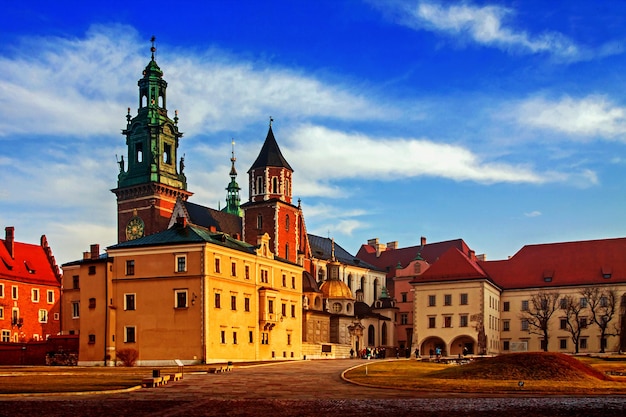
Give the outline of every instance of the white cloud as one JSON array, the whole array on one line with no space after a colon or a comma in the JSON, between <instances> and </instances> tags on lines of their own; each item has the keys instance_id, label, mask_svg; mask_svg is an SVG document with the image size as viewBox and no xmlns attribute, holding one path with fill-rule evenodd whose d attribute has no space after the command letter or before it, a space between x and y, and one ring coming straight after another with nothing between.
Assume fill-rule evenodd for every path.
<instances>
[{"instance_id":1,"label":"white cloud","mask_svg":"<svg viewBox=\"0 0 626 417\"><path fill-rule=\"evenodd\" d=\"M349 133L333 130L321 126L303 125L288 136L288 142L281 146L291 164L300 167L300 176L308 179L325 178L320 186L321 190L328 188L328 181L355 178L374 180L385 180L423 176L439 177L459 181L474 181L482 183L508 182L513 183L541 183L552 180L549 176L537 173L527 166L485 161L481 157L458 145L442 144L426 139L404 138L375 138L362 133Z\"/></svg>"},{"instance_id":2,"label":"white cloud","mask_svg":"<svg viewBox=\"0 0 626 417\"><path fill-rule=\"evenodd\" d=\"M626 108L617 105L604 96L600 95L592 95L579 99L565 96L557 100L551 100L544 97L534 97L515 104L508 112L520 124L532 127L556 131L582 138L594 136L601 136L607 138L612 138L626 134Z\"/></svg>"},{"instance_id":3,"label":"white cloud","mask_svg":"<svg viewBox=\"0 0 626 417\"><path fill-rule=\"evenodd\" d=\"M542 215L543 214L539 211L535 210L535 211L524 213L524 216L531 218L536 217L538 217Z\"/></svg>"},{"instance_id":4,"label":"white cloud","mask_svg":"<svg viewBox=\"0 0 626 417\"><path fill-rule=\"evenodd\" d=\"M489 46L516 53L546 53L563 60L571 61L580 59L589 54L561 33L546 31L542 33L533 35L514 27L510 18L516 13L511 9L495 5L477 6L467 3L450 5L446 2L423 1L416 4L407 5L403 3L399 8L401 14L399 18L400 23L412 28L420 30L424 29L447 34L457 38L460 42L472 41L477 44ZM619 50L613 46L607 46L602 53L607 54L615 53ZM383 8L390 7L388 3L384 3L379 6Z\"/></svg>"}]
</instances>

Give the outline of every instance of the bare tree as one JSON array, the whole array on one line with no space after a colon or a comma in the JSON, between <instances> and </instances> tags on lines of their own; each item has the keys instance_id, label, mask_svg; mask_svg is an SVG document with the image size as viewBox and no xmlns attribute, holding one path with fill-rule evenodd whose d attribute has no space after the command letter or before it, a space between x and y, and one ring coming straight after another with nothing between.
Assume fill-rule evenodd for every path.
<instances>
[{"instance_id":1,"label":"bare tree","mask_svg":"<svg viewBox=\"0 0 626 417\"><path fill-rule=\"evenodd\" d=\"M527 310L521 311L521 318L527 321L529 333L543 336L542 343L542 349L548 352L549 328L549 320L558 308L560 296L558 292L551 292L541 291L532 296Z\"/></svg>"},{"instance_id":2,"label":"bare tree","mask_svg":"<svg viewBox=\"0 0 626 417\"><path fill-rule=\"evenodd\" d=\"M565 322L567 331L571 334L571 338L575 347L575 353L579 353L579 345L581 336L583 329L587 327L586 322L581 326L581 314L585 309L585 308L578 298L571 295L567 295L561 299L561 307L565 312Z\"/></svg>"},{"instance_id":3,"label":"bare tree","mask_svg":"<svg viewBox=\"0 0 626 417\"><path fill-rule=\"evenodd\" d=\"M600 328L600 352L604 354L608 336L618 336L617 329L614 333L609 331L609 324L617 313L619 300L616 288L609 288L589 287L581 290L581 295L586 299L592 315L592 321Z\"/></svg>"}]
</instances>

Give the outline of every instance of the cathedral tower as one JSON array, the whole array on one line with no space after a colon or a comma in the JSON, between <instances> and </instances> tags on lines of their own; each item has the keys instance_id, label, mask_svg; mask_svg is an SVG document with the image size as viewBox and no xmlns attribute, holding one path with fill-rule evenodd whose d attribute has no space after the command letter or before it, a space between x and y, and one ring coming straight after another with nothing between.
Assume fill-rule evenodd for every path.
<instances>
[{"instance_id":1,"label":"cathedral tower","mask_svg":"<svg viewBox=\"0 0 626 417\"><path fill-rule=\"evenodd\" d=\"M168 117L166 103L167 82L163 78L163 72L156 63L154 41L153 36L150 61L143 71L143 77L138 81L139 91L139 106L137 115L132 117L128 108L127 127L121 132L126 138L127 152L126 167L123 155L119 161L118 187L111 191L116 194L118 207L118 243L158 232L167 229L177 197L185 201L192 194L187 189L187 184L184 172L184 157L177 159L179 140L184 134L178 130L178 120L177 111L173 120Z\"/></svg>"},{"instance_id":2,"label":"cathedral tower","mask_svg":"<svg viewBox=\"0 0 626 417\"><path fill-rule=\"evenodd\" d=\"M292 191L291 187L293 170L280 151L272 129L272 121L270 117L270 126L264 143L258 156L248 172L249 180L249 201L241 206L244 212L243 231L244 240L251 244L257 244L257 237L266 233L270 236L270 246L276 256L302 265L304 261L310 257L310 249L300 205L296 206L292 205Z\"/></svg>"},{"instance_id":3,"label":"cathedral tower","mask_svg":"<svg viewBox=\"0 0 626 417\"><path fill-rule=\"evenodd\" d=\"M236 160L234 152L234 145L235 143L233 139L232 144L231 169L230 174L229 173L231 180L226 189L227 191L226 207L222 211L242 217L242 211L240 207L240 196L239 191L241 189L236 181L237 173L235 166L235 162Z\"/></svg>"}]
</instances>

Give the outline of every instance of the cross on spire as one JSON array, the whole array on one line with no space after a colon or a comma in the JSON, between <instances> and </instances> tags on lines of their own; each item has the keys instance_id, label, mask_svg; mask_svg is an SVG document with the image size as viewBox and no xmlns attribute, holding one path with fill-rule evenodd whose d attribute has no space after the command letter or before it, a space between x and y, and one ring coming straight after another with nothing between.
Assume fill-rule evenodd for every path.
<instances>
[{"instance_id":1,"label":"cross on spire","mask_svg":"<svg viewBox=\"0 0 626 417\"><path fill-rule=\"evenodd\" d=\"M156 49L155 44L156 38L154 35L151 37L151 41L152 45L150 49L152 54L151 58L154 60Z\"/></svg>"}]
</instances>

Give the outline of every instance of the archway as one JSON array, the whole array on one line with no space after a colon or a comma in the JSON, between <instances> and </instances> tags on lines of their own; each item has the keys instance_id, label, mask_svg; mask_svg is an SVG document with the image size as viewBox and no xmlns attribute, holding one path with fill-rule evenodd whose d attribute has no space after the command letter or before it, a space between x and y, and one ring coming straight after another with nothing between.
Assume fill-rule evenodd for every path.
<instances>
[{"instance_id":1,"label":"archway","mask_svg":"<svg viewBox=\"0 0 626 417\"><path fill-rule=\"evenodd\" d=\"M368 346L374 347L375 345L375 328L373 325L369 325L368 328L368 338L367 342Z\"/></svg>"},{"instance_id":2,"label":"archway","mask_svg":"<svg viewBox=\"0 0 626 417\"><path fill-rule=\"evenodd\" d=\"M476 354L477 347L477 343L475 339L470 336L464 335L456 337L450 344L449 351L451 356L467 355L471 355Z\"/></svg>"},{"instance_id":3,"label":"archway","mask_svg":"<svg viewBox=\"0 0 626 417\"><path fill-rule=\"evenodd\" d=\"M437 349L441 349L441 356L448 356L447 348L446 344L443 339L438 337L434 336L426 338L421 344L420 347L420 352L423 357L430 357L434 358L436 353Z\"/></svg>"}]
</instances>

